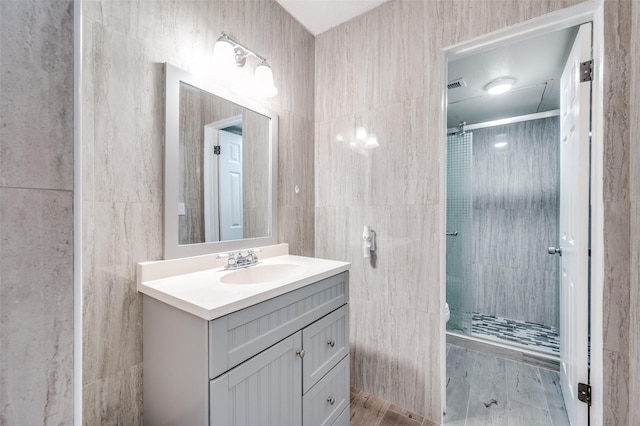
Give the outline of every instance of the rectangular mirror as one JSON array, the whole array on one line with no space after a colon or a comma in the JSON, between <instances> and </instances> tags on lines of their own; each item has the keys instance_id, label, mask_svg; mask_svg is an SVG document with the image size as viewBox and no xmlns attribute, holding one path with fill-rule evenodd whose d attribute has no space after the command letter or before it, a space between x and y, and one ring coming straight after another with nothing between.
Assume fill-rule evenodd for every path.
<instances>
[{"instance_id":1,"label":"rectangular mirror","mask_svg":"<svg viewBox=\"0 0 640 426\"><path fill-rule=\"evenodd\" d=\"M165 127L164 259L167 259L276 244L277 201L277 115L272 111L195 75L166 64Z\"/></svg>"}]
</instances>

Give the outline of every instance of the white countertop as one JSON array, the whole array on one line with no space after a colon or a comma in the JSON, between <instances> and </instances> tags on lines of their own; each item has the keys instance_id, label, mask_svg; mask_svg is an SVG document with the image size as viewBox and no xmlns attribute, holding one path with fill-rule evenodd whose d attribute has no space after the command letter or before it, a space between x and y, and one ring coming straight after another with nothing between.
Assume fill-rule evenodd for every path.
<instances>
[{"instance_id":1,"label":"white countertop","mask_svg":"<svg viewBox=\"0 0 640 426\"><path fill-rule=\"evenodd\" d=\"M179 265L179 260L138 263L138 281L137 288L139 292L206 320L211 320L264 301L348 270L351 263L284 254L260 259L258 265L282 264L292 264L301 266L301 272L286 279L274 280L259 284L226 284L220 281L225 276L234 272L218 267L207 269L195 267L193 272L185 272L184 268L168 268L166 262L171 262L170 265ZM198 256L200 261L206 261L208 256ZM171 275L170 270L179 271ZM157 273L161 268L163 273Z\"/></svg>"}]
</instances>

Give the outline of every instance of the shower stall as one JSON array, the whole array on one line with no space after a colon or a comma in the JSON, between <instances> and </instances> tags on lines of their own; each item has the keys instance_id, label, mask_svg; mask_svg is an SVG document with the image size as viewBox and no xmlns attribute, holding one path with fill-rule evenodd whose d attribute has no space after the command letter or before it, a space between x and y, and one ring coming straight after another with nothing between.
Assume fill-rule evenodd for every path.
<instances>
[{"instance_id":1,"label":"shower stall","mask_svg":"<svg viewBox=\"0 0 640 426\"><path fill-rule=\"evenodd\" d=\"M558 237L559 181L559 121L556 113L547 113L537 118L503 120L499 126L492 123L468 126L447 136L446 264L446 297L452 314L446 329L450 333L556 356L559 354L559 269L557 256L548 256L547 247L555 244Z\"/></svg>"}]
</instances>

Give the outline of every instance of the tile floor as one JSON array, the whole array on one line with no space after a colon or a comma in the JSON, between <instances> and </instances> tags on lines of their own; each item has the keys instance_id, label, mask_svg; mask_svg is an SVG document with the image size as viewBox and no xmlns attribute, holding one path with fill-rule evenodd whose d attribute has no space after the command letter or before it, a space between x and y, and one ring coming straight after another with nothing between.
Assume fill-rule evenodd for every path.
<instances>
[{"instance_id":1,"label":"tile floor","mask_svg":"<svg viewBox=\"0 0 640 426\"><path fill-rule=\"evenodd\" d=\"M350 426L436 426L436 424L421 416L403 409L386 401L380 399L368 393L352 387L351 390L351 413Z\"/></svg>"},{"instance_id":2,"label":"tile floor","mask_svg":"<svg viewBox=\"0 0 640 426\"><path fill-rule=\"evenodd\" d=\"M536 425L547 426L569 426L560 388L557 371L520 362L493 354L472 350L457 345L447 344L447 408L444 425L469 426L481 425L502 426Z\"/></svg>"},{"instance_id":3,"label":"tile floor","mask_svg":"<svg viewBox=\"0 0 640 426\"><path fill-rule=\"evenodd\" d=\"M485 344L470 342L449 335L446 340L472 345L472 349L447 342L447 411L444 417L444 426L569 426L560 388L556 362L524 356L518 352L489 347ZM351 387L351 415L350 426L436 426L431 421L378 398L368 393ZM526 363L517 359L527 359Z\"/></svg>"}]
</instances>

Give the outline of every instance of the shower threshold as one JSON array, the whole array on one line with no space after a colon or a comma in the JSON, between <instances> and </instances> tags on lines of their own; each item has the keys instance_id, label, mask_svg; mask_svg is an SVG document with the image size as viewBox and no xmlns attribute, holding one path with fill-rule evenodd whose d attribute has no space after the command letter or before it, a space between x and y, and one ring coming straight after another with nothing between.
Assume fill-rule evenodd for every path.
<instances>
[{"instance_id":1,"label":"shower threshold","mask_svg":"<svg viewBox=\"0 0 640 426\"><path fill-rule=\"evenodd\" d=\"M459 330L446 330L455 335L511 348L542 355L546 358L558 359L560 354L559 333L556 327L477 313L472 313L471 332Z\"/></svg>"}]
</instances>

